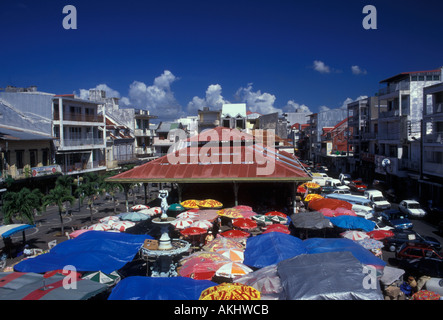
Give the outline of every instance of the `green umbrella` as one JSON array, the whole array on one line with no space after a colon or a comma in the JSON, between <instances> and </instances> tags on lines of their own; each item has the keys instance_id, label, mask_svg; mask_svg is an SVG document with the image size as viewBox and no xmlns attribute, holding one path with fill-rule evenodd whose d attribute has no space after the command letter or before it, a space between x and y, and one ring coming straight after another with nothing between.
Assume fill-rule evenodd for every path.
<instances>
[{"instance_id":1,"label":"green umbrella","mask_svg":"<svg viewBox=\"0 0 443 320\"><path fill-rule=\"evenodd\" d=\"M170 211L184 211L187 209L182 206L182 205L178 203L173 203L175 204L171 204L168 209Z\"/></svg>"},{"instance_id":2,"label":"green umbrella","mask_svg":"<svg viewBox=\"0 0 443 320\"><path fill-rule=\"evenodd\" d=\"M83 279L87 279L103 284L110 286L114 284L120 280L120 276L117 273L113 272L110 274L106 274L100 271L95 271L97 272L91 272L86 274L81 278Z\"/></svg>"},{"instance_id":3,"label":"green umbrella","mask_svg":"<svg viewBox=\"0 0 443 320\"><path fill-rule=\"evenodd\" d=\"M271 219L271 217L263 215L255 215L250 218L255 219L253 220L257 221L257 223L267 225L272 224L273 222Z\"/></svg>"}]
</instances>

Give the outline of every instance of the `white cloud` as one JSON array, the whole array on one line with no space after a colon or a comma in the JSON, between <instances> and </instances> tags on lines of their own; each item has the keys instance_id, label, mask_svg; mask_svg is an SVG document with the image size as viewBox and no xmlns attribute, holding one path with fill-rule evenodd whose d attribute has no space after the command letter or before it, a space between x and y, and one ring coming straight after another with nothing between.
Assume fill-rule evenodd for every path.
<instances>
[{"instance_id":1,"label":"white cloud","mask_svg":"<svg viewBox=\"0 0 443 320\"><path fill-rule=\"evenodd\" d=\"M289 100L286 105L287 106L283 107L283 110L285 110L288 112L295 112L308 113L312 113L308 106L307 106L303 104L301 105L292 100Z\"/></svg>"},{"instance_id":2,"label":"white cloud","mask_svg":"<svg viewBox=\"0 0 443 320\"><path fill-rule=\"evenodd\" d=\"M330 110L330 108L326 106L320 106L319 111L320 112L324 112Z\"/></svg>"},{"instance_id":3,"label":"white cloud","mask_svg":"<svg viewBox=\"0 0 443 320\"><path fill-rule=\"evenodd\" d=\"M215 110L222 108L223 104L230 102L225 100L222 95L222 89L221 85L217 84L213 84L208 86L205 98L201 98L195 95L192 100L187 104L187 110L189 114L195 114L199 109L203 109L204 107L208 107Z\"/></svg>"},{"instance_id":4,"label":"white cloud","mask_svg":"<svg viewBox=\"0 0 443 320\"><path fill-rule=\"evenodd\" d=\"M129 90L128 97L123 97L120 101L122 105L131 106L142 109L149 110L151 114L159 116L159 118L168 118L166 119L176 118L182 116L182 107L175 98L173 91L171 90L171 86L178 78L173 75L170 71L165 70L162 75L155 78L153 85L148 86L144 83L139 81L135 81L130 85Z\"/></svg>"},{"instance_id":5,"label":"white cloud","mask_svg":"<svg viewBox=\"0 0 443 320\"><path fill-rule=\"evenodd\" d=\"M276 99L274 95L267 93L261 93L261 90L255 91L252 90L252 84L247 84L249 85L245 88L242 87L238 89L235 95L238 100L243 103L246 103L247 109L253 112L257 112L263 114L275 113L276 112L281 113L282 110L274 107L274 103Z\"/></svg>"},{"instance_id":6,"label":"white cloud","mask_svg":"<svg viewBox=\"0 0 443 320\"><path fill-rule=\"evenodd\" d=\"M316 59L313 63L313 69L321 73L330 73L331 71L330 67L326 65L325 64L324 62L317 60Z\"/></svg>"},{"instance_id":7,"label":"white cloud","mask_svg":"<svg viewBox=\"0 0 443 320\"><path fill-rule=\"evenodd\" d=\"M355 75L366 74L367 74L367 71L366 70L361 68L357 65L353 65L355 66L351 66L352 73Z\"/></svg>"}]
</instances>

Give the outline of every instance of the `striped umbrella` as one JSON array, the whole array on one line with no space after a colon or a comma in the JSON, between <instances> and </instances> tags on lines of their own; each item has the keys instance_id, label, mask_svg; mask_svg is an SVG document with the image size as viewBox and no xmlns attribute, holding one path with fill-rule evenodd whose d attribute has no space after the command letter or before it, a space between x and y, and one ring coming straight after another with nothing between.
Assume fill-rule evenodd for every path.
<instances>
[{"instance_id":1,"label":"striped umbrella","mask_svg":"<svg viewBox=\"0 0 443 320\"><path fill-rule=\"evenodd\" d=\"M218 276L230 278L234 278L238 276L242 276L247 274L251 272L253 272L253 270L247 266L241 263L237 262L229 262L225 264L224 264L217 270L215 274Z\"/></svg>"},{"instance_id":2,"label":"striped umbrella","mask_svg":"<svg viewBox=\"0 0 443 320\"><path fill-rule=\"evenodd\" d=\"M135 225L135 223L130 221L120 221L112 224L111 227L114 231L115 230L122 232L126 230L126 229L131 227Z\"/></svg>"},{"instance_id":3,"label":"striped umbrella","mask_svg":"<svg viewBox=\"0 0 443 320\"><path fill-rule=\"evenodd\" d=\"M278 216L283 218L287 218L287 215L281 212L277 211L271 211L266 213L265 212L265 216Z\"/></svg>"},{"instance_id":4,"label":"striped umbrella","mask_svg":"<svg viewBox=\"0 0 443 320\"><path fill-rule=\"evenodd\" d=\"M358 240L362 240L370 237L365 232L353 230L349 230L339 234L344 238L350 239L355 241Z\"/></svg>"},{"instance_id":5,"label":"striped umbrella","mask_svg":"<svg viewBox=\"0 0 443 320\"><path fill-rule=\"evenodd\" d=\"M120 221L119 217L115 216L109 216L102 218L98 221L101 223L103 223L112 224L114 222Z\"/></svg>"},{"instance_id":6,"label":"striped umbrella","mask_svg":"<svg viewBox=\"0 0 443 320\"><path fill-rule=\"evenodd\" d=\"M197 213L188 211L184 211L186 212L183 212L177 215L176 218L180 219L184 219L191 218L191 219L197 217L198 215Z\"/></svg>"},{"instance_id":7,"label":"striped umbrella","mask_svg":"<svg viewBox=\"0 0 443 320\"><path fill-rule=\"evenodd\" d=\"M190 226L193 227L197 227L205 229L209 229L213 227L213 225L210 221L206 220L197 220Z\"/></svg>"},{"instance_id":8,"label":"striped umbrella","mask_svg":"<svg viewBox=\"0 0 443 320\"><path fill-rule=\"evenodd\" d=\"M149 209L150 207L145 205L139 204L138 205L132 206L131 209L133 211L138 211L144 209Z\"/></svg>"},{"instance_id":9,"label":"striped umbrella","mask_svg":"<svg viewBox=\"0 0 443 320\"><path fill-rule=\"evenodd\" d=\"M244 260L244 250L232 248L223 248L216 251L216 253L218 253L226 257L231 261L236 262L240 262L241 264Z\"/></svg>"},{"instance_id":10,"label":"striped umbrella","mask_svg":"<svg viewBox=\"0 0 443 320\"><path fill-rule=\"evenodd\" d=\"M184 229L191 226L192 225L194 221L191 219L187 218L185 219L178 219L172 222L172 224L175 228L180 229Z\"/></svg>"},{"instance_id":11,"label":"striped umbrella","mask_svg":"<svg viewBox=\"0 0 443 320\"><path fill-rule=\"evenodd\" d=\"M111 230L111 225L110 225L106 223L97 223L88 227L88 230L104 231L108 231Z\"/></svg>"}]
</instances>

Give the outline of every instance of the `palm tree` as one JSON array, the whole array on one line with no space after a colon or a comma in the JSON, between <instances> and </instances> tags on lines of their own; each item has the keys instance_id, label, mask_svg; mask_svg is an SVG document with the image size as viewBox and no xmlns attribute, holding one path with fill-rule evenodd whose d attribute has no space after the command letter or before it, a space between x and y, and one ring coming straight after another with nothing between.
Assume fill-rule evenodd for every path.
<instances>
[{"instance_id":1,"label":"palm tree","mask_svg":"<svg viewBox=\"0 0 443 320\"><path fill-rule=\"evenodd\" d=\"M35 210L39 213L41 212L41 201L43 194L37 189L31 190L27 188L23 188L17 192L8 192L4 195L3 202L3 208L5 224L9 224L13 222L13 218L23 221L28 220L30 224L35 224Z\"/></svg>"},{"instance_id":2,"label":"palm tree","mask_svg":"<svg viewBox=\"0 0 443 320\"><path fill-rule=\"evenodd\" d=\"M117 182L112 182L105 179L114 175L115 174L109 173L101 180L100 187L103 191L109 193L109 194L112 198L114 210L114 214L116 214L116 201L115 196L118 191L122 191L124 190L123 185Z\"/></svg>"},{"instance_id":3,"label":"palm tree","mask_svg":"<svg viewBox=\"0 0 443 320\"><path fill-rule=\"evenodd\" d=\"M70 194L70 190L60 185L56 185L54 189L51 189L47 195L43 197L43 205L45 208L49 205L58 205L61 227L61 233L63 236L64 232L63 218L62 214L65 210L64 203L68 201L71 205L76 199Z\"/></svg>"},{"instance_id":4,"label":"palm tree","mask_svg":"<svg viewBox=\"0 0 443 320\"><path fill-rule=\"evenodd\" d=\"M81 185L75 191L83 202L83 199L88 198L88 204L90 211L90 218L91 224L93 221L93 214L92 207L95 199L100 193L100 183L98 175L94 173L88 173L83 176L83 181Z\"/></svg>"}]
</instances>

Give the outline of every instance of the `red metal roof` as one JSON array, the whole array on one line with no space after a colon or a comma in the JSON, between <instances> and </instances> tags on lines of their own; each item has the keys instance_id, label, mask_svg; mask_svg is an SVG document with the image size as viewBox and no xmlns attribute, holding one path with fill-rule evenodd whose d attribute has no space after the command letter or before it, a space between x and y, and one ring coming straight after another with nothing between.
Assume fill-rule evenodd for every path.
<instances>
[{"instance_id":1,"label":"red metal roof","mask_svg":"<svg viewBox=\"0 0 443 320\"><path fill-rule=\"evenodd\" d=\"M247 181L251 182L282 181L307 181L311 179L298 160L272 148L257 144L251 146L229 147L187 147L167 156L162 157L110 178L109 181L128 182L167 182L190 183ZM183 163L174 163L180 153L187 156L181 159Z\"/></svg>"}]
</instances>

